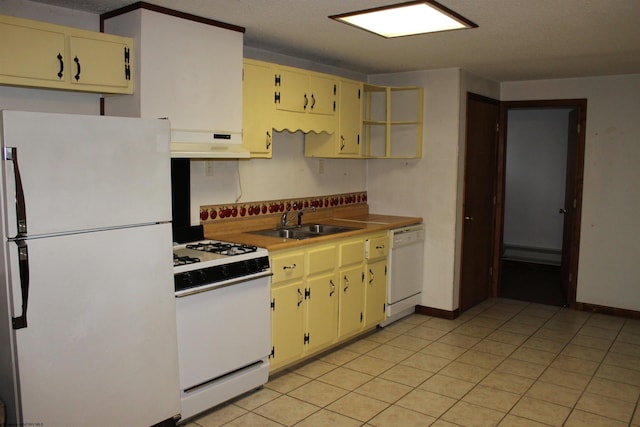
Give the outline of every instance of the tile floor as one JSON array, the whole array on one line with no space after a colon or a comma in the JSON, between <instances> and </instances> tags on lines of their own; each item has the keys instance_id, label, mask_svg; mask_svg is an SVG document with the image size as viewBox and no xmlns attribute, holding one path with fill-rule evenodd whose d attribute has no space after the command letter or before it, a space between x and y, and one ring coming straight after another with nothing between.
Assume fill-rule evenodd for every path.
<instances>
[{"instance_id":1,"label":"tile floor","mask_svg":"<svg viewBox=\"0 0 640 427\"><path fill-rule=\"evenodd\" d=\"M593 314L556 307L498 298L487 300L452 321L415 314L336 350L275 376L263 388L219 407L185 425L189 427L238 426L403 426L640 426L640 320Z\"/></svg>"}]
</instances>

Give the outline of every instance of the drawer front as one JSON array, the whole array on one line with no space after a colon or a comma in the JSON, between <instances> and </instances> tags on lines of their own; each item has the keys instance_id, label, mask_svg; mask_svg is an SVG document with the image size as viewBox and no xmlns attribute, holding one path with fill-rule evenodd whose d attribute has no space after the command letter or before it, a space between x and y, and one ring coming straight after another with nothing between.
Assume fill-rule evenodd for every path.
<instances>
[{"instance_id":1,"label":"drawer front","mask_svg":"<svg viewBox=\"0 0 640 427\"><path fill-rule=\"evenodd\" d=\"M273 274L272 283L277 283L293 279L303 278L304 272L304 252L297 252L293 253L272 256L272 270Z\"/></svg>"},{"instance_id":2,"label":"drawer front","mask_svg":"<svg viewBox=\"0 0 640 427\"><path fill-rule=\"evenodd\" d=\"M307 256L306 265L308 275L312 275L334 270L336 265L336 245L325 246L308 250Z\"/></svg>"},{"instance_id":3,"label":"drawer front","mask_svg":"<svg viewBox=\"0 0 640 427\"><path fill-rule=\"evenodd\" d=\"M339 265L342 266L358 263L364 262L364 242L365 241L361 240L340 244L339 255Z\"/></svg>"},{"instance_id":4,"label":"drawer front","mask_svg":"<svg viewBox=\"0 0 640 427\"><path fill-rule=\"evenodd\" d=\"M385 235L371 238L366 240L365 247L365 258L370 260L388 256L389 244L389 238Z\"/></svg>"}]
</instances>

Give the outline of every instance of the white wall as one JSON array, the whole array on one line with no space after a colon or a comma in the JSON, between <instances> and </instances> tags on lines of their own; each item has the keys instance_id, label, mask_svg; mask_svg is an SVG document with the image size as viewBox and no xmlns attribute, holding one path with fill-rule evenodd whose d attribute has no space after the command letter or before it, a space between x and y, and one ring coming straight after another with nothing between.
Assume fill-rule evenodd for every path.
<instances>
[{"instance_id":1,"label":"white wall","mask_svg":"<svg viewBox=\"0 0 640 427\"><path fill-rule=\"evenodd\" d=\"M506 82L501 84L501 100L561 99L582 98L588 99L587 112L584 185L579 267L577 281L577 301L587 303L640 311L640 289L638 282L640 275L640 244L640 228L637 217L640 207L640 200L638 164L640 153L640 74L629 75L534 81Z\"/></svg>"},{"instance_id":2,"label":"white wall","mask_svg":"<svg viewBox=\"0 0 640 427\"><path fill-rule=\"evenodd\" d=\"M519 246L524 255L528 254L525 248L532 250L533 261L543 254L536 254L538 248L558 253L555 261L559 262L562 248L563 226L564 219L558 209L564 208L569 109L554 109L512 109L508 111L507 130L504 235L503 239L505 246ZM554 261L553 257L548 261Z\"/></svg>"},{"instance_id":3,"label":"white wall","mask_svg":"<svg viewBox=\"0 0 640 427\"><path fill-rule=\"evenodd\" d=\"M99 94L80 93L4 86L0 86L0 109L8 109L30 111L52 112L76 114L100 114ZM83 12L21 0L0 0L0 14L45 21L57 24L71 26L95 31L99 30L99 15ZM2 43L8 42L3 40Z\"/></svg>"},{"instance_id":4,"label":"white wall","mask_svg":"<svg viewBox=\"0 0 640 427\"><path fill-rule=\"evenodd\" d=\"M302 197L362 191L366 190L366 163L361 160L304 158L304 133L274 132L272 159L228 160L219 160L209 161L213 171L212 175L206 176L207 161L191 160L191 221L193 225L199 222L198 214L200 205L230 203ZM319 162L323 162L322 173L319 166Z\"/></svg>"}]
</instances>

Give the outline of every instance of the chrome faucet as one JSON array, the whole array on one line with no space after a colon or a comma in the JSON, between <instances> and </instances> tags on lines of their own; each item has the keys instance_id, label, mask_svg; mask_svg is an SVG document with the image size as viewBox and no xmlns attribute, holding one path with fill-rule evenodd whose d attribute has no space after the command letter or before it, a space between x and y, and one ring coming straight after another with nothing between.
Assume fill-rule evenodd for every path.
<instances>
[{"instance_id":1,"label":"chrome faucet","mask_svg":"<svg viewBox=\"0 0 640 427\"><path fill-rule=\"evenodd\" d=\"M297 216L297 225L299 226L301 225L302 217L303 213L308 210L314 211L317 209L314 207L306 207L298 211Z\"/></svg>"},{"instance_id":2,"label":"chrome faucet","mask_svg":"<svg viewBox=\"0 0 640 427\"><path fill-rule=\"evenodd\" d=\"M281 217L281 219L280 224L281 222L281 228L283 228L283 229L287 227L289 219L288 216L291 211L289 210L291 209L288 209L284 211Z\"/></svg>"}]
</instances>

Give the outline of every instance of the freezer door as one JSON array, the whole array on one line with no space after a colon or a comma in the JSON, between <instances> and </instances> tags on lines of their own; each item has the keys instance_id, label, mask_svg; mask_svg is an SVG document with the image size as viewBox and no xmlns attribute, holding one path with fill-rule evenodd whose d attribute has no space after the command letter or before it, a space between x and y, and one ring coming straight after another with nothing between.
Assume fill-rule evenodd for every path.
<instances>
[{"instance_id":1,"label":"freezer door","mask_svg":"<svg viewBox=\"0 0 640 427\"><path fill-rule=\"evenodd\" d=\"M28 247L30 282L28 295L27 328L13 330L13 347L16 355L20 397L19 408L8 408L8 424L59 426L150 426L180 413L175 301L173 284L170 224L155 225L29 240ZM8 279L12 295L13 316L20 314L22 304L15 243L7 242L8 262L11 267ZM136 242L145 242L144 250L140 250ZM21 407L22 417L16 414Z\"/></svg>"},{"instance_id":2,"label":"freezer door","mask_svg":"<svg viewBox=\"0 0 640 427\"><path fill-rule=\"evenodd\" d=\"M3 176L2 197L3 208L7 215L8 237L15 237L19 233L34 236L171 220L169 133L169 122L165 120L6 111L2 111L1 117L3 154L2 171ZM26 232L18 229L18 221L26 223ZM17 213L24 209L24 219Z\"/></svg>"}]
</instances>

